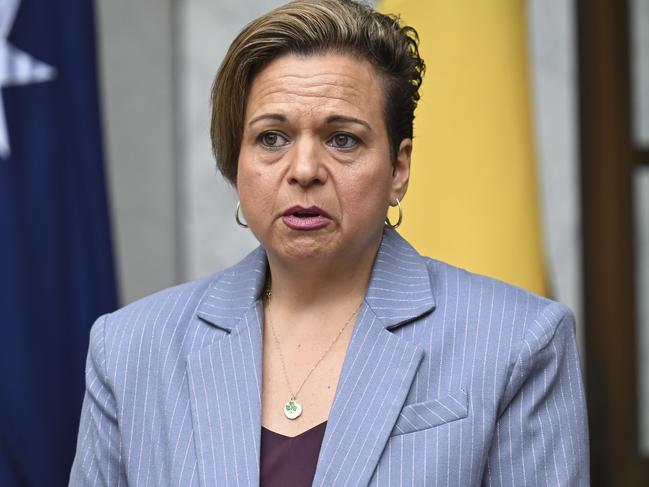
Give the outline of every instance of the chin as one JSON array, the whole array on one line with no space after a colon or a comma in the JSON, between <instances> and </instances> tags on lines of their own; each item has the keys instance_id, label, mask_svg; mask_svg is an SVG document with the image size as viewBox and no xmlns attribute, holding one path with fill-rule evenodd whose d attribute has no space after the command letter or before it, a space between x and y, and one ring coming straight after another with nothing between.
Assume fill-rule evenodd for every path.
<instances>
[{"instance_id":1,"label":"chin","mask_svg":"<svg viewBox=\"0 0 649 487\"><path fill-rule=\"evenodd\" d=\"M300 260L305 259L318 260L330 258L344 251L337 239L332 239L330 235L316 235L314 231L313 234L302 235L288 239L273 247L278 249L280 254L284 257Z\"/></svg>"}]
</instances>

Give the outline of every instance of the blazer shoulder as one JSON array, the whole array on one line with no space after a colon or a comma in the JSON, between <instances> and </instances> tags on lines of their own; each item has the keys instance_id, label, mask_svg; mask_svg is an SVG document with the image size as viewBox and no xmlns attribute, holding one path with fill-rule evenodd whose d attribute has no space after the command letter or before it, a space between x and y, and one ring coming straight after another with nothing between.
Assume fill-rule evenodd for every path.
<instances>
[{"instance_id":1,"label":"blazer shoulder","mask_svg":"<svg viewBox=\"0 0 649 487\"><path fill-rule=\"evenodd\" d=\"M114 311L103 316L95 322L103 321L104 333L107 340L130 333L137 335L144 335L148 329L157 327L169 322L187 322L194 316L196 309L207 292L219 282L231 275L233 269L229 268L211 275L164 289L136 300Z\"/></svg>"},{"instance_id":2,"label":"blazer shoulder","mask_svg":"<svg viewBox=\"0 0 649 487\"><path fill-rule=\"evenodd\" d=\"M163 347L164 360L169 360L169 356L183 356L200 347L203 340L214 328L206 325L200 310L214 302L231 301L230 296L240 295L264 263L262 252L259 248L233 266L203 278L168 288L137 300L101 318L96 326L103 332L91 334L91 338L104 339L107 356L107 367L122 368L126 366L123 357L139 356L142 350L151 350L152 356L157 356L154 352ZM210 339L216 339L220 334L216 333Z\"/></svg>"},{"instance_id":3,"label":"blazer shoulder","mask_svg":"<svg viewBox=\"0 0 649 487\"><path fill-rule=\"evenodd\" d=\"M97 356L107 383L115 393L115 399L118 403L134 401L134 397L129 396L130 389L124 385L129 384L138 377L145 381L149 370L161 370L168 381L175 380L170 376L181 370L175 365L203 343L203 336L213 329L204 324L197 315L197 309L206 295L215 283L228 276L227 269L207 277L168 288L137 300L115 311L97 319L90 332L89 352ZM212 334L215 339L219 334Z\"/></svg>"},{"instance_id":4,"label":"blazer shoulder","mask_svg":"<svg viewBox=\"0 0 649 487\"><path fill-rule=\"evenodd\" d=\"M471 289L477 289L484 293L492 293L497 297L507 302L523 299L526 306L541 308L554 304L565 305L510 283L505 282L499 279L476 273L467 270L429 257L423 257L431 280L431 285L434 293L438 293L442 287L452 291L454 285L458 295L465 295Z\"/></svg>"},{"instance_id":5,"label":"blazer shoulder","mask_svg":"<svg viewBox=\"0 0 649 487\"><path fill-rule=\"evenodd\" d=\"M479 274L433 259L425 257L431 283L431 289L439 306L450 305L463 307L476 316L478 326L489 326L494 320L493 312L500 314L497 318L500 326L511 327L511 332L518 336L519 340L532 340L536 336L540 342L549 341L560 325L567 324L574 327L574 318L572 312L566 305L498 279Z\"/></svg>"}]
</instances>

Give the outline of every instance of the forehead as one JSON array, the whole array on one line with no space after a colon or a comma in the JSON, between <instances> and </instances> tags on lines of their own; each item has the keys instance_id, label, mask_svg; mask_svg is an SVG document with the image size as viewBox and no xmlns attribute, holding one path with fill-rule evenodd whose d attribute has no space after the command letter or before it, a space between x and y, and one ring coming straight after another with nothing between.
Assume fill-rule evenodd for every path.
<instances>
[{"instance_id":1,"label":"forehead","mask_svg":"<svg viewBox=\"0 0 649 487\"><path fill-rule=\"evenodd\" d=\"M262 114L270 112L278 112L288 116L295 115L346 115L370 119L383 120L383 88L379 72L367 61L358 57L342 54L328 53L306 56L289 54L276 58L257 73L250 86L246 107L245 119L249 120Z\"/></svg>"}]
</instances>

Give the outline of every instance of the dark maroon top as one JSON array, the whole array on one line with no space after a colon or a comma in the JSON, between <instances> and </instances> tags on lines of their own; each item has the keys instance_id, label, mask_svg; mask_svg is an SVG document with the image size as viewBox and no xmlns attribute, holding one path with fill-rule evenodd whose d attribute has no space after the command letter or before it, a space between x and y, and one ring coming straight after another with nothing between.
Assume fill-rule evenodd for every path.
<instances>
[{"instance_id":1,"label":"dark maroon top","mask_svg":"<svg viewBox=\"0 0 649 487\"><path fill-rule=\"evenodd\" d=\"M314 478L318 458L327 422L325 421L294 437L285 436L262 427L261 436L260 467L260 487L311 487Z\"/></svg>"}]
</instances>

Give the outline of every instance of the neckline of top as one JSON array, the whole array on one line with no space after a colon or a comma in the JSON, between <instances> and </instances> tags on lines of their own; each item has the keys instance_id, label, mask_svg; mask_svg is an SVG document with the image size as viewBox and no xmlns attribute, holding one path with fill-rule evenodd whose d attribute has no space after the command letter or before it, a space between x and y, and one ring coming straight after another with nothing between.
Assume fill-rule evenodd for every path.
<instances>
[{"instance_id":1,"label":"neckline of top","mask_svg":"<svg viewBox=\"0 0 649 487\"><path fill-rule=\"evenodd\" d=\"M262 426L262 430L272 434L283 439L290 440L301 437L307 434L315 431L320 429L324 425L326 425L327 421L326 419L324 422L320 423L301 433L295 436L289 436L281 434Z\"/></svg>"}]
</instances>

